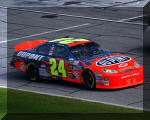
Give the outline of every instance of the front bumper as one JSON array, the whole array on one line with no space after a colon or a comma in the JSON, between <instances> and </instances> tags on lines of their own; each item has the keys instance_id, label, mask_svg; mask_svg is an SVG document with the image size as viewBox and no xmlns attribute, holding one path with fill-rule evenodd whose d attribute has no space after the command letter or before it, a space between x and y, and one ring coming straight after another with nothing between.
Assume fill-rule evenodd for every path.
<instances>
[{"instance_id":1,"label":"front bumper","mask_svg":"<svg viewBox=\"0 0 150 120\"><path fill-rule=\"evenodd\" d=\"M144 83L143 82L143 69L141 66L139 69L125 73L115 74L102 74L101 80L96 80L96 88L112 89L124 88L127 87L134 86L140 84ZM106 81L105 79L107 78L108 80Z\"/></svg>"}]
</instances>

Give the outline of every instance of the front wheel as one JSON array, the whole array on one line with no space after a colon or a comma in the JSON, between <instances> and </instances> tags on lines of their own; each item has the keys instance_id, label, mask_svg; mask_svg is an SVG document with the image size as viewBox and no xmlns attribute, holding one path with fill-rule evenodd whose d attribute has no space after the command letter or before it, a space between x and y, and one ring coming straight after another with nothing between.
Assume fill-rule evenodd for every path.
<instances>
[{"instance_id":1,"label":"front wheel","mask_svg":"<svg viewBox=\"0 0 150 120\"><path fill-rule=\"evenodd\" d=\"M93 89L96 88L95 77L92 71L87 69L88 70L84 70L82 74L82 84L83 84L85 88L89 89Z\"/></svg>"},{"instance_id":2,"label":"front wheel","mask_svg":"<svg viewBox=\"0 0 150 120\"><path fill-rule=\"evenodd\" d=\"M39 74L38 70L35 66L31 65L32 66L29 66L26 72L27 72L28 79L32 81L36 81L39 80Z\"/></svg>"}]
</instances>

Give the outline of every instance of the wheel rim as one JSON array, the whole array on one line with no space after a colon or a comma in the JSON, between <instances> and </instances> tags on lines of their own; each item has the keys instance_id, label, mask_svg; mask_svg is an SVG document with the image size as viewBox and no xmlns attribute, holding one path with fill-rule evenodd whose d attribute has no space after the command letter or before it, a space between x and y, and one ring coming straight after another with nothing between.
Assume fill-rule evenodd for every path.
<instances>
[{"instance_id":1,"label":"wheel rim","mask_svg":"<svg viewBox=\"0 0 150 120\"><path fill-rule=\"evenodd\" d=\"M90 89L94 87L94 78L91 72L87 72L84 76L83 78L83 82L86 87L86 88L90 88Z\"/></svg>"}]
</instances>

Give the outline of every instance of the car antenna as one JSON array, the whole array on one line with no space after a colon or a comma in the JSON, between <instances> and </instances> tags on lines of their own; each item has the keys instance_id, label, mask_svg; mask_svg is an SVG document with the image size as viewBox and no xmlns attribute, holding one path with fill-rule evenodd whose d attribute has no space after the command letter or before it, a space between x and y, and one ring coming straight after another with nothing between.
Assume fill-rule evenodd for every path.
<instances>
[{"instance_id":1,"label":"car antenna","mask_svg":"<svg viewBox=\"0 0 150 120\"><path fill-rule=\"evenodd\" d=\"M65 36L64 38L69 38L69 36Z\"/></svg>"},{"instance_id":2,"label":"car antenna","mask_svg":"<svg viewBox=\"0 0 150 120\"><path fill-rule=\"evenodd\" d=\"M65 36L65 38L70 38L69 36ZM70 42L73 42L72 39L73 38L69 39L72 41Z\"/></svg>"}]
</instances>

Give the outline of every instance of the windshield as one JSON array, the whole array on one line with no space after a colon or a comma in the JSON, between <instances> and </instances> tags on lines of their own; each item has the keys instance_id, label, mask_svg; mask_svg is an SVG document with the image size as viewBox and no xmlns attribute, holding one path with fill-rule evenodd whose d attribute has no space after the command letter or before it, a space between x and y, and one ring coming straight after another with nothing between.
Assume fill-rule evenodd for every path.
<instances>
[{"instance_id":1,"label":"windshield","mask_svg":"<svg viewBox=\"0 0 150 120\"><path fill-rule=\"evenodd\" d=\"M104 54L106 50L105 49L101 47L102 46L94 42L89 42L91 43L81 44L76 46L70 47L71 52L74 56L75 57L78 59L83 59L87 57L91 57L99 54Z\"/></svg>"}]
</instances>

